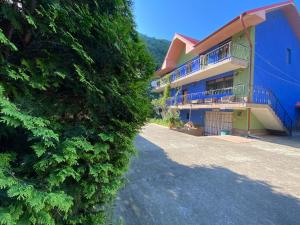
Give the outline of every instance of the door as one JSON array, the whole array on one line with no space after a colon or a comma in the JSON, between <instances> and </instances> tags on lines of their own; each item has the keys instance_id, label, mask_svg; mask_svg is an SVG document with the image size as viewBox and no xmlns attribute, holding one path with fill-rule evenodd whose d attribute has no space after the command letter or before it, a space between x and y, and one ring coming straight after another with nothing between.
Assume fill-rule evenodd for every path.
<instances>
[{"instance_id":1,"label":"door","mask_svg":"<svg viewBox=\"0 0 300 225\"><path fill-rule=\"evenodd\" d=\"M226 112L212 111L210 112L206 112L205 115L205 134L208 135L220 135L221 133L221 131L225 130L231 132L232 130L232 112Z\"/></svg>"},{"instance_id":2,"label":"door","mask_svg":"<svg viewBox=\"0 0 300 225\"><path fill-rule=\"evenodd\" d=\"M183 90L182 92L183 100L183 105L187 104L188 103L187 99L188 100L187 98L188 92L187 90Z\"/></svg>"}]
</instances>

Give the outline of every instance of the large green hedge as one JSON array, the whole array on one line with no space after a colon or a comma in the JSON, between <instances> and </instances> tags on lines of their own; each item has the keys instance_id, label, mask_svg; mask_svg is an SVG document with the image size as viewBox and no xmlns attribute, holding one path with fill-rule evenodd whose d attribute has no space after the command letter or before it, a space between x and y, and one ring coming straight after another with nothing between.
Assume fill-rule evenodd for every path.
<instances>
[{"instance_id":1,"label":"large green hedge","mask_svg":"<svg viewBox=\"0 0 300 225\"><path fill-rule=\"evenodd\" d=\"M104 217L105 204L112 200L122 182L122 178L134 149L132 140L145 121L150 104L147 99L147 83L153 68L153 63L140 40L136 31L131 10L131 2L127 0L83 0L79 1L69 0L1 0L0 5L0 161L0 225L24 224L83 224L87 225L102 224Z\"/></svg>"}]
</instances>

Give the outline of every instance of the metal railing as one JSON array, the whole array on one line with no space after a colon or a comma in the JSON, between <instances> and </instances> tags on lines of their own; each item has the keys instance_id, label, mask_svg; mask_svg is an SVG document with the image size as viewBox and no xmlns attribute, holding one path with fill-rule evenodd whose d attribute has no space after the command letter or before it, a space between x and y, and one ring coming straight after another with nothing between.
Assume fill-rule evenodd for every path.
<instances>
[{"instance_id":1,"label":"metal railing","mask_svg":"<svg viewBox=\"0 0 300 225\"><path fill-rule=\"evenodd\" d=\"M152 81L151 84L152 88L157 88L165 85L169 83L170 78L168 77L163 77L163 78L156 80Z\"/></svg>"},{"instance_id":2,"label":"metal railing","mask_svg":"<svg viewBox=\"0 0 300 225\"><path fill-rule=\"evenodd\" d=\"M270 106L281 121L290 134L292 133L294 123L292 119L289 115L289 114L281 103L279 99L277 97L271 90L260 87L254 87L253 90L252 102L258 104L266 104Z\"/></svg>"},{"instance_id":3,"label":"metal railing","mask_svg":"<svg viewBox=\"0 0 300 225\"><path fill-rule=\"evenodd\" d=\"M185 95L180 95L167 99L166 104L169 106L181 105L190 104L214 104L219 103L223 104L238 103L245 103L247 100L246 94L245 87L244 85L238 85L232 87L219 89L209 90L206 91L193 93Z\"/></svg>"},{"instance_id":4,"label":"metal railing","mask_svg":"<svg viewBox=\"0 0 300 225\"><path fill-rule=\"evenodd\" d=\"M154 85L152 85L153 88L157 88L165 85L170 82L170 83L174 82L195 72L207 69L208 67L216 64L230 58L234 58L246 61L248 61L249 57L249 48L240 44L235 43L230 41L211 51L203 55L198 56L179 67L169 74L171 75L166 78L164 77L153 82Z\"/></svg>"}]
</instances>

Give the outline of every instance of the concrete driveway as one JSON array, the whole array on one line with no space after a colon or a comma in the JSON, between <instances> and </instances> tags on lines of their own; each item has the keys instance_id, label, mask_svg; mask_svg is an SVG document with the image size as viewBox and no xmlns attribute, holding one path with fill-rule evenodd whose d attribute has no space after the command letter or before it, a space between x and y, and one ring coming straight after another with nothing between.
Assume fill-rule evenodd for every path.
<instances>
[{"instance_id":1,"label":"concrete driveway","mask_svg":"<svg viewBox=\"0 0 300 225\"><path fill-rule=\"evenodd\" d=\"M138 157L133 160L128 176L128 183L120 192L116 203L115 218L121 218L124 225L296 225L300 224L300 139L296 138L279 137L263 140L254 140L248 143L234 143L214 137L196 137L177 132L155 125L147 125L136 139L135 145L139 151Z\"/></svg>"}]
</instances>

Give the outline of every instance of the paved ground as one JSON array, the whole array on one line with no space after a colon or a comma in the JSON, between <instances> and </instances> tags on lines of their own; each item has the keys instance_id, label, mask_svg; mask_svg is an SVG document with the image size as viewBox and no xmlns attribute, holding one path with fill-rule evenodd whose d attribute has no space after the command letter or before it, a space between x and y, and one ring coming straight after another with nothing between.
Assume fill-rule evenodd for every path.
<instances>
[{"instance_id":1,"label":"paved ground","mask_svg":"<svg viewBox=\"0 0 300 225\"><path fill-rule=\"evenodd\" d=\"M116 203L116 218L122 217L124 225L296 225L300 224L300 138L289 138L269 137L265 141L257 140L247 143L234 143L211 137L195 137L180 133L155 125L147 125L136 139L136 145L139 150L139 155L133 162L128 175L129 182L120 193Z\"/></svg>"}]
</instances>

